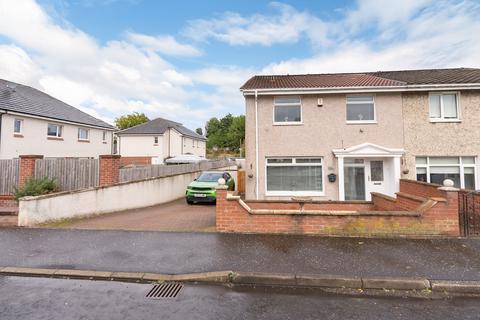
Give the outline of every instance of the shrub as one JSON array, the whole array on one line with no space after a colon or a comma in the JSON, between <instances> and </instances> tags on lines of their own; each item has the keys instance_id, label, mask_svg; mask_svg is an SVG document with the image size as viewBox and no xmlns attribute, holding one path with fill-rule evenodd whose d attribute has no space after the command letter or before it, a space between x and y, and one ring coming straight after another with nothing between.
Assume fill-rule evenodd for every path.
<instances>
[{"instance_id":1,"label":"shrub","mask_svg":"<svg viewBox=\"0 0 480 320\"><path fill-rule=\"evenodd\" d=\"M53 179L49 179L48 177L44 177L39 179L33 178L28 179L24 185L20 188L15 188L14 192L14 196L17 201L21 198L27 196L37 196L55 192L58 190L57 182Z\"/></svg>"}]
</instances>

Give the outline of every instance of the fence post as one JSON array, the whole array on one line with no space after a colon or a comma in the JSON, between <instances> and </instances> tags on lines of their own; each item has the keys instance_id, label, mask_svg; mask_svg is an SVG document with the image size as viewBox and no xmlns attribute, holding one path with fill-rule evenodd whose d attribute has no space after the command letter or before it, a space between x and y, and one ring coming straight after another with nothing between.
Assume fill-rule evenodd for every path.
<instances>
[{"instance_id":1,"label":"fence post","mask_svg":"<svg viewBox=\"0 0 480 320\"><path fill-rule=\"evenodd\" d=\"M119 182L119 177L120 163L121 155L99 155L99 186L106 186L115 184Z\"/></svg>"},{"instance_id":2,"label":"fence post","mask_svg":"<svg viewBox=\"0 0 480 320\"><path fill-rule=\"evenodd\" d=\"M43 159L43 155L20 155L19 176L19 180L18 184L20 188L21 187L25 184L27 180L35 176L35 164L36 160Z\"/></svg>"}]
</instances>

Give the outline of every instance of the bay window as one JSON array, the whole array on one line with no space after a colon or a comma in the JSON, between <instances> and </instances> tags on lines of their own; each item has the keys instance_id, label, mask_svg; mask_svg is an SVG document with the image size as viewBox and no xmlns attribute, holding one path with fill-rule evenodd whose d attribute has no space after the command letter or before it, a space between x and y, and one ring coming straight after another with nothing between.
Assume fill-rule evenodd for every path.
<instances>
[{"instance_id":1,"label":"bay window","mask_svg":"<svg viewBox=\"0 0 480 320\"><path fill-rule=\"evenodd\" d=\"M475 157L464 156L462 157L416 157L416 176L417 180L431 183L442 184L445 179L451 179L454 183L455 187L473 190L476 190Z\"/></svg>"},{"instance_id":2,"label":"bay window","mask_svg":"<svg viewBox=\"0 0 480 320\"><path fill-rule=\"evenodd\" d=\"M323 195L324 191L323 186L323 162L322 158L268 158L266 161L266 187L267 195Z\"/></svg>"}]
</instances>

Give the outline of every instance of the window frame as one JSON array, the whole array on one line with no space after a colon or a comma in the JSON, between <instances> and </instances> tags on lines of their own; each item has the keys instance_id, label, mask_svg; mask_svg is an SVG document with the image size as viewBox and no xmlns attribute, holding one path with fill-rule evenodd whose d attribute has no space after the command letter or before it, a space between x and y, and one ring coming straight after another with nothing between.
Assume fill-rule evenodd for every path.
<instances>
[{"instance_id":1,"label":"window frame","mask_svg":"<svg viewBox=\"0 0 480 320\"><path fill-rule=\"evenodd\" d=\"M345 116L346 124L377 124L376 103L375 95L373 94L349 94L351 95L346 95L345 100ZM372 97L373 107L373 120L348 120L348 105L351 104L365 104L365 102L355 102L349 103L347 99L353 97Z\"/></svg>"},{"instance_id":2,"label":"window frame","mask_svg":"<svg viewBox=\"0 0 480 320\"><path fill-rule=\"evenodd\" d=\"M59 139L63 139L63 125L58 124L54 123L47 123L47 136L48 138ZM48 131L49 127L50 126L57 126L56 135L50 135Z\"/></svg>"},{"instance_id":3,"label":"window frame","mask_svg":"<svg viewBox=\"0 0 480 320\"><path fill-rule=\"evenodd\" d=\"M430 174L430 167L459 167L460 183L460 188L465 189L465 183L464 168L474 168L474 187L476 191L478 187L478 177L477 162L478 164L477 156L463 156L415 156L415 181L417 178L418 168L425 168L426 172L427 181L425 182L431 183ZM430 158L458 158L459 162L455 164L454 163L446 164L430 164ZM474 164L467 163L463 163L463 158L474 158ZM416 162L417 158L426 158L426 164L417 164Z\"/></svg>"},{"instance_id":4,"label":"window frame","mask_svg":"<svg viewBox=\"0 0 480 320\"><path fill-rule=\"evenodd\" d=\"M107 142L107 131L102 131L102 142Z\"/></svg>"},{"instance_id":5,"label":"window frame","mask_svg":"<svg viewBox=\"0 0 480 320\"><path fill-rule=\"evenodd\" d=\"M86 128L80 127L79 127L77 131L77 137L78 141L90 141L90 130ZM81 130L84 130L86 133L86 138L81 138L80 135Z\"/></svg>"},{"instance_id":6,"label":"window frame","mask_svg":"<svg viewBox=\"0 0 480 320\"><path fill-rule=\"evenodd\" d=\"M159 143L159 136L154 136L154 145L158 145Z\"/></svg>"},{"instance_id":7,"label":"window frame","mask_svg":"<svg viewBox=\"0 0 480 320\"><path fill-rule=\"evenodd\" d=\"M324 158L323 156L313 157L296 157L286 156L284 157L266 157L265 159L264 172L265 196L325 196L325 171ZM322 177L322 191L268 191L268 181L267 170L269 166L311 166L316 164L321 167ZM293 161L290 163L281 163L269 164L267 161L271 159L290 159ZM297 159L320 159L320 163L296 163Z\"/></svg>"},{"instance_id":8,"label":"window frame","mask_svg":"<svg viewBox=\"0 0 480 320\"><path fill-rule=\"evenodd\" d=\"M14 135L23 135L23 129L24 123L24 119L16 118L14 118L14 122L13 131ZM20 131L18 132L14 131L16 130L16 124L17 120L20 124Z\"/></svg>"},{"instance_id":9,"label":"window frame","mask_svg":"<svg viewBox=\"0 0 480 320\"><path fill-rule=\"evenodd\" d=\"M461 118L460 97L460 92L458 91L443 91L439 92L429 92L428 97L428 113L429 121L433 123L440 122L462 122ZM455 96L457 116L456 118L445 118L444 115L443 96L446 95L451 95L454 94ZM434 118L430 117L430 97L434 95L439 95L440 97L440 117L438 118Z\"/></svg>"},{"instance_id":10,"label":"window frame","mask_svg":"<svg viewBox=\"0 0 480 320\"><path fill-rule=\"evenodd\" d=\"M299 125L303 125L303 101L301 97L299 96L277 96L279 97L274 97L272 113L273 121L273 125L278 126ZM298 98L299 100L298 106L300 109L300 121L281 121L279 122L275 120L275 111L277 106L297 106L297 104L291 103L283 103L277 104L276 100L278 99L276 98Z\"/></svg>"}]
</instances>

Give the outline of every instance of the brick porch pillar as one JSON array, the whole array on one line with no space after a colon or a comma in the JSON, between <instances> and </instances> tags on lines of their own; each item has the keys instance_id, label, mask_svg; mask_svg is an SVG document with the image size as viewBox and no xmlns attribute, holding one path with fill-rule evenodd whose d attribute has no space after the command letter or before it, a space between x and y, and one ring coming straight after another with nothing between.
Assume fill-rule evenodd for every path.
<instances>
[{"instance_id":1,"label":"brick porch pillar","mask_svg":"<svg viewBox=\"0 0 480 320\"><path fill-rule=\"evenodd\" d=\"M20 155L19 176L19 187L22 187L25 183L26 181L35 176L35 161L39 159L43 159L43 155Z\"/></svg>"},{"instance_id":2,"label":"brick porch pillar","mask_svg":"<svg viewBox=\"0 0 480 320\"><path fill-rule=\"evenodd\" d=\"M119 175L120 163L121 155L100 155L99 160L100 165L99 166L99 186L106 186L115 184L119 182Z\"/></svg>"}]
</instances>

